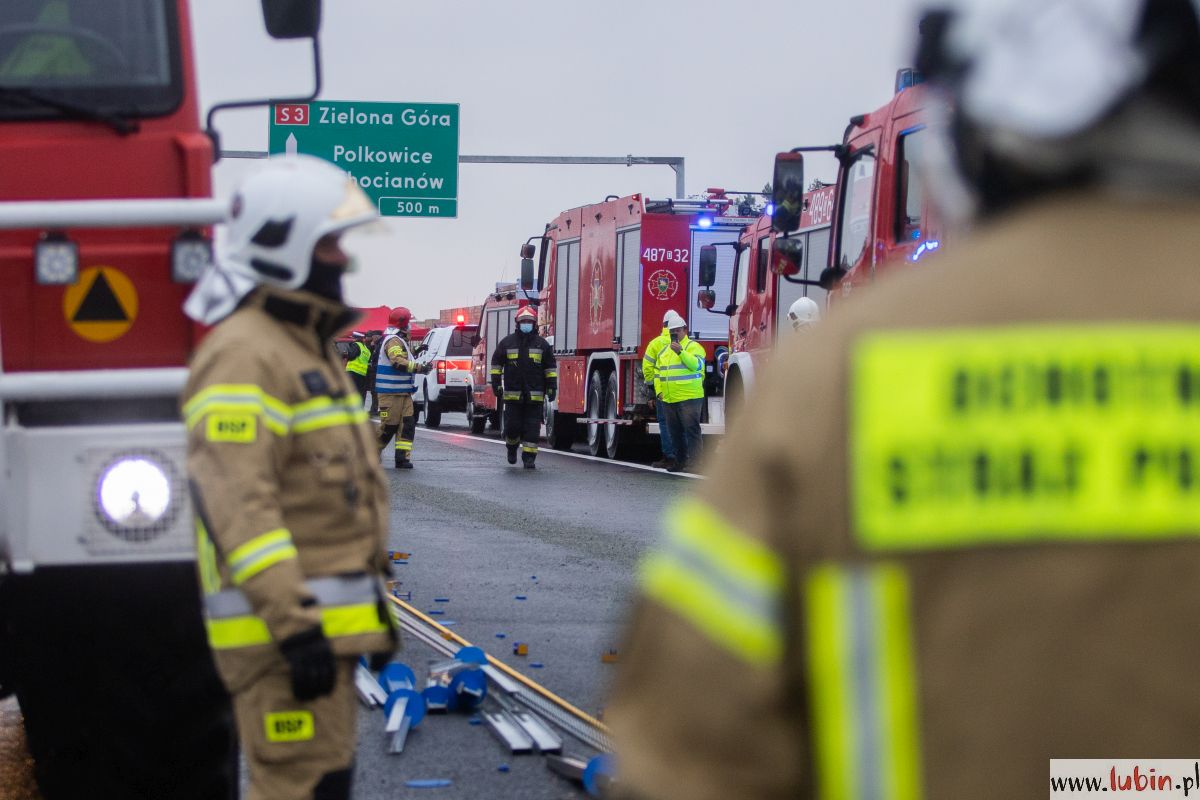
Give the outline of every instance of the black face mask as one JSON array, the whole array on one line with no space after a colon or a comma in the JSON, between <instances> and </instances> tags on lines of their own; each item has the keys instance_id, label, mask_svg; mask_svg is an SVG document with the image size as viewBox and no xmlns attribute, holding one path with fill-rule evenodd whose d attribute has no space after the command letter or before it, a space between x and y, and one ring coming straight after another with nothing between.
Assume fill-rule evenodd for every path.
<instances>
[{"instance_id":1,"label":"black face mask","mask_svg":"<svg viewBox=\"0 0 1200 800\"><path fill-rule=\"evenodd\" d=\"M343 301L342 284L342 278L345 266L319 260L315 257L311 261L310 273L308 279L300 288L324 298L339 302Z\"/></svg>"}]
</instances>

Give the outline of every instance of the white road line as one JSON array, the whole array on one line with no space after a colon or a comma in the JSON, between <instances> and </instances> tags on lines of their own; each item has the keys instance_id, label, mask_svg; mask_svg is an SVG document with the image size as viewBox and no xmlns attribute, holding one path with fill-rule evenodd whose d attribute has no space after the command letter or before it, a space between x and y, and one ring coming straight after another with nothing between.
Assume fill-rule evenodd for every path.
<instances>
[{"instance_id":1,"label":"white road line","mask_svg":"<svg viewBox=\"0 0 1200 800\"><path fill-rule=\"evenodd\" d=\"M576 453L539 447L539 455L546 454L588 460L610 465L637 469L674 476L696 479L705 479L705 476L693 473L681 472L672 473L665 470L646 465L604 458ZM451 433L436 429L424 428L419 432L423 434L436 434L449 437L483 442L500 445L504 445L504 441L475 435Z\"/></svg>"}]
</instances>

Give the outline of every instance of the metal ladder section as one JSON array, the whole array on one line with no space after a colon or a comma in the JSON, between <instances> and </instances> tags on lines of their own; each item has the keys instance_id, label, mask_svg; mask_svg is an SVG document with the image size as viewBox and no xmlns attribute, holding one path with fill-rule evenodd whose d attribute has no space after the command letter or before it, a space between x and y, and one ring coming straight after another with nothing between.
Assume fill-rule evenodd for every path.
<instances>
[{"instance_id":1,"label":"metal ladder section","mask_svg":"<svg viewBox=\"0 0 1200 800\"><path fill-rule=\"evenodd\" d=\"M614 750L609 730L604 724L492 656L488 655L488 663L483 669L489 680L501 693L495 696L501 708L499 714L483 713L484 719L498 736L507 739L496 727L511 728L514 723L542 752L553 752L553 731L538 731L538 719L515 709L511 701L516 701L584 744L598 751L610 753ZM395 596L389 595L394 617L402 629L444 656L452 657L462 648L472 644ZM524 743L520 735L514 735L511 741ZM493 724L492 716L499 717Z\"/></svg>"}]
</instances>

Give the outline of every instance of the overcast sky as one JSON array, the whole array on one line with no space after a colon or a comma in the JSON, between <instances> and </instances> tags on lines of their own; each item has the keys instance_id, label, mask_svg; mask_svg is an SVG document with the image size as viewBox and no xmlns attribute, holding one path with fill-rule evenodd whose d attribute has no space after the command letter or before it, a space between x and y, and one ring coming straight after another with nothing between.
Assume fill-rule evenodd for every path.
<instances>
[{"instance_id":1,"label":"overcast sky","mask_svg":"<svg viewBox=\"0 0 1200 800\"><path fill-rule=\"evenodd\" d=\"M757 191L769 180L774 152L797 146L839 142L849 116L879 107L891 96L896 69L909 64L919 0L751 0L747 2L648 0L593 3L558 0L400 2L396 0L326 0L323 32L324 100L458 103L461 107L460 153L483 155L684 156L688 195L711 187ZM458 219L391 219L383 233L352 240L362 268L348 282L349 299L356 305L408 305L418 317L434 316L443 307L478 304L496 281L517 276L519 246L563 210L616 195L673 196L676 176L668 166L566 166L461 164ZM312 85L310 51L303 43L271 41L263 28L258 4L240 0L203 0L191 4L203 111L222 100L304 93ZM268 131L266 110L218 115L226 149L265 151ZM256 162L237 159L216 166L216 192L225 196ZM811 158L808 176L833 180L831 159Z\"/></svg>"}]
</instances>

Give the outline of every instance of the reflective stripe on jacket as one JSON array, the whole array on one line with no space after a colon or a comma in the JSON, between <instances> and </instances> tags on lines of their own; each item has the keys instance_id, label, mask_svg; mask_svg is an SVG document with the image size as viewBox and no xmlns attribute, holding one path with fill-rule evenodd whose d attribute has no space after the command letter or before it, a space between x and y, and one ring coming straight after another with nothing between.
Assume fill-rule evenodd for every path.
<instances>
[{"instance_id":1,"label":"reflective stripe on jacket","mask_svg":"<svg viewBox=\"0 0 1200 800\"><path fill-rule=\"evenodd\" d=\"M384 340L377 357L377 365L375 385L377 394L413 394L416 390L416 384L413 372L414 360L407 344L401 336L391 335Z\"/></svg>"},{"instance_id":2,"label":"reflective stripe on jacket","mask_svg":"<svg viewBox=\"0 0 1200 800\"><path fill-rule=\"evenodd\" d=\"M557 389L557 368L553 349L546 340L535 333L525 334L514 332L500 341L491 358L491 379L493 383L502 379L503 387L503 399L516 402L526 401L537 402L544 400L546 390Z\"/></svg>"},{"instance_id":3,"label":"reflective stripe on jacket","mask_svg":"<svg viewBox=\"0 0 1200 800\"><path fill-rule=\"evenodd\" d=\"M685 336L680 342L681 352L676 354L669 345L663 348L659 355L655 366L656 378L656 387L665 402L671 403L704 397L703 379L706 354L701 345Z\"/></svg>"}]
</instances>

